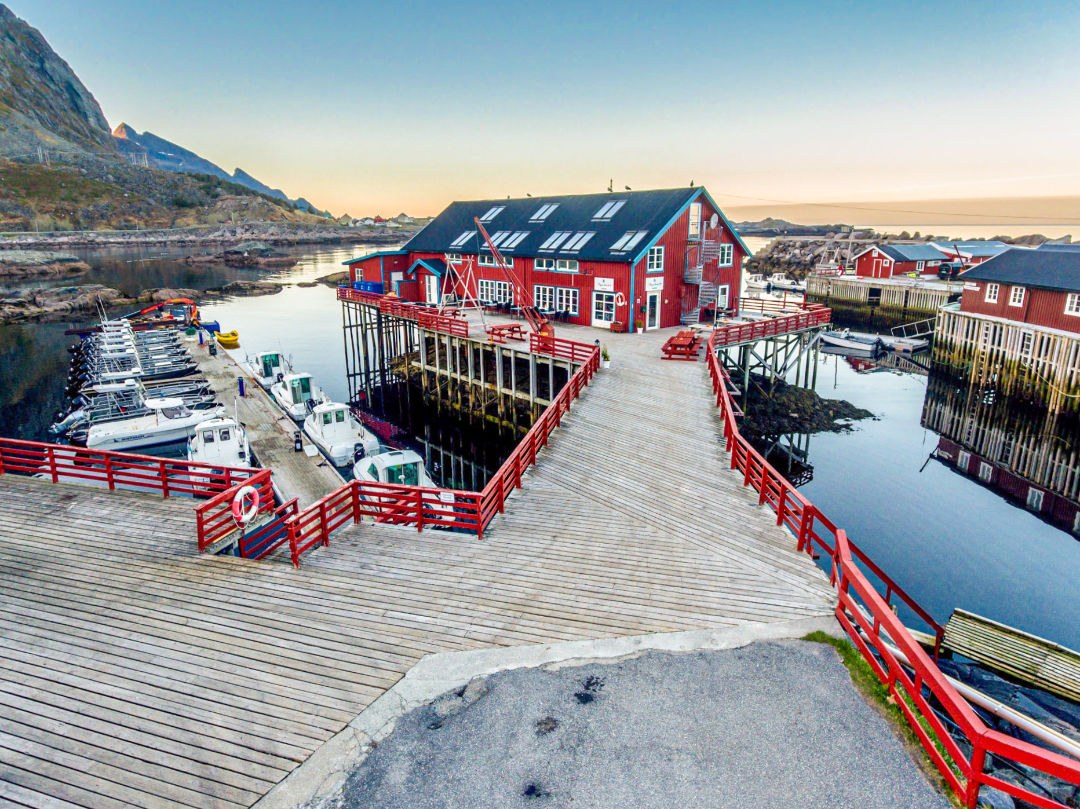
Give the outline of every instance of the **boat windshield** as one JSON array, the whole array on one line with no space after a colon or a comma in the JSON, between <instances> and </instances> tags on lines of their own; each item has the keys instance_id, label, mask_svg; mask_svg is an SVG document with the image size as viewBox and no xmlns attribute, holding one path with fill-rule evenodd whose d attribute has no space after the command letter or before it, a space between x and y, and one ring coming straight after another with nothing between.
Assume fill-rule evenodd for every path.
<instances>
[{"instance_id":1,"label":"boat windshield","mask_svg":"<svg viewBox=\"0 0 1080 809\"><path fill-rule=\"evenodd\" d=\"M163 416L168 419L175 419L184 418L189 415L189 412L185 406L181 405L182 406L165 408L160 411Z\"/></svg>"},{"instance_id":2,"label":"boat windshield","mask_svg":"<svg viewBox=\"0 0 1080 809\"><path fill-rule=\"evenodd\" d=\"M290 384L292 401L295 403L301 403L305 402L310 398L311 390L311 381L309 377L292 380Z\"/></svg>"},{"instance_id":3,"label":"boat windshield","mask_svg":"<svg viewBox=\"0 0 1080 809\"><path fill-rule=\"evenodd\" d=\"M273 377L275 372L275 367L279 366L278 355L276 354L270 354L262 356L262 377Z\"/></svg>"},{"instance_id":4,"label":"boat windshield","mask_svg":"<svg viewBox=\"0 0 1080 809\"><path fill-rule=\"evenodd\" d=\"M415 462L411 463L406 463L386 467L387 482L405 485L414 486L419 484L419 463Z\"/></svg>"}]
</instances>

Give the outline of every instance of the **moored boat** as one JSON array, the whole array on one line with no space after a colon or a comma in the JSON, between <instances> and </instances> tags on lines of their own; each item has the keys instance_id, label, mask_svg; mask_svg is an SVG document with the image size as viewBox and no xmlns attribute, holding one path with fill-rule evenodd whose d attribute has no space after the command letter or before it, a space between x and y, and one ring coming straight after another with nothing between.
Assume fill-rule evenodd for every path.
<instances>
[{"instance_id":1,"label":"moored boat","mask_svg":"<svg viewBox=\"0 0 1080 809\"><path fill-rule=\"evenodd\" d=\"M227 349L231 349L239 347L239 333L235 330L227 332L218 332L215 334L215 338L219 345Z\"/></svg>"},{"instance_id":2,"label":"moored boat","mask_svg":"<svg viewBox=\"0 0 1080 809\"><path fill-rule=\"evenodd\" d=\"M185 442L194 426L212 416L224 415L224 407L218 404L214 410L192 411L178 398L145 399L144 406L151 412L143 415L91 424L85 434L85 446L92 449L131 451Z\"/></svg>"},{"instance_id":3,"label":"moored boat","mask_svg":"<svg viewBox=\"0 0 1080 809\"><path fill-rule=\"evenodd\" d=\"M355 463L353 468L354 476L357 480L429 488L438 488L437 484L432 480L424 465L423 458L413 450L393 450L362 458ZM453 495L448 492L440 492L439 499L443 502L453 502Z\"/></svg>"},{"instance_id":4,"label":"moored boat","mask_svg":"<svg viewBox=\"0 0 1080 809\"><path fill-rule=\"evenodd\" d=\"M267 351L258 353L246 359L244 366L254 377L261 387L268 390L281 377L291 372L291 363L280 351Z\"/></svg>"},{"instance_id":5,"label":"moored boat","mask_svg":"<svg viewBox=\"0 0 1080 809\"><path fill-rule=\"evenodd\" d=\"M271 386L270 391L272 397L288 414L292 419L298 422L303 422L308 413L312 411L317 404L326 398L321 390L314 382L311 374L302 372L285 374L282 378Z\"/></svg>"},{"instance_id":6,"label":"moored boat","mask_svg":"<svg viewBox=\"0 0 1080 809\"><path fill-rule=\"evenodd\" d=\"M878 336L853 334L849 330L845 329L841 331L826 331L821 334L821 341L827 346L853 353L857 353L866 356L876 356L888 350L886 345Z\"/></svg>"},{"instance_id":7,"label":"moored boat","mask_svg":"<svg viewBox=\"0 0 1080 809\"><path fill-rule=\"evenodd\" d=\"M346 467L369 456L380 454L381 447L377 437L370 432L353 416L347 405L333 402L323 402L315 406L303 422L303 431L316 446L338 467Z\"/></svg>"},{"instance_id":8,"label":"moored boat","mask_svg":"<svg viewBox=\"0 0 1080 809\"><path fill-rule=\"evenodd\" d=\"M187 456L189 460L225 467L246 467L251 465L251 457L245 427L234 418L226 416L218 416L197 423L188 441Z\"/></svg>"}]
</instances>

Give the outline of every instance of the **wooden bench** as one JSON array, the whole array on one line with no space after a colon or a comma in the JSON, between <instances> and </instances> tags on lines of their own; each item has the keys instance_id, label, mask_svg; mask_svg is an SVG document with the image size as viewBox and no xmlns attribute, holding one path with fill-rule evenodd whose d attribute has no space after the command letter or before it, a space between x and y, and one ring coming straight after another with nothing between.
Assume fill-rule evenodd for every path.
<instances>
[{"instance_id":1,"label":"wooden bench","mask_svg":"<svg viewBox=\"0 0 1080 809\"><path fill-rule=\"evenodd\" d=\"M523 326L517 323L511 324L499 324L488 326L485 329L492 342L505 343L507 339L520 340L524 340L525 336Z\"/></svg>"},{"instance_id":2,"label":"wooden bench","mask_svg":"<svg viewBox=\"0 0 1080 809\"><path fill-rule=\"evenodd\" d=\"M662 359L673 360L696 361L703 341L701 337L689 330L683 330L667 340L661 349Z\"/></svg>"}]
</instances>

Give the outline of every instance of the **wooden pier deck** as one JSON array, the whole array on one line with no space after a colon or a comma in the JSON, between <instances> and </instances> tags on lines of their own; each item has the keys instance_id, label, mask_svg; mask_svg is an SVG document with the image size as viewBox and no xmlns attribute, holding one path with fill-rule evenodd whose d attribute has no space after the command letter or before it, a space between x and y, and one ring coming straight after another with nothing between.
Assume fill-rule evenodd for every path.
<instances>
[{"instance_id":1,"label":"wooden pier deck","mask_svg":"<svg viewBox=\"0 0 1080 809\"><path fill-rule=\"evenodd\" d=\"M826 579L725 466L704 364L659 362L660 335L605 335L615 363L588 388L482 543L466 535L365 524L348 529L304 558L304 566L195 555L193 501L0 476L0 791L0 801L29 806L249 807L428 653L691 629L831 614L835 596Z\"/></svg>"},{"instance_id":2,"label":"wooden pier deck","mask_svg":"<svg viewBox=\"0 0 1080 809\"><path fill-rule=\"evenodd\" d=\"M287 416L258 384L224 349L218 348L217 356L210 356L206 347L195 345L190 350L200 369L211 384L219 400L225 404L231 415L234 402L238 401L240 419L246 428L250 446L260 466L272 468L275 489L282 500L298 498L301 509L340 487L345 481L332 464L318 450L312 455L294 450L294 433L301 428ZM238 376L245 377L246 396L238 399ZM304 445L316 449L304 435Z\"/></svg>"}]
</instances>

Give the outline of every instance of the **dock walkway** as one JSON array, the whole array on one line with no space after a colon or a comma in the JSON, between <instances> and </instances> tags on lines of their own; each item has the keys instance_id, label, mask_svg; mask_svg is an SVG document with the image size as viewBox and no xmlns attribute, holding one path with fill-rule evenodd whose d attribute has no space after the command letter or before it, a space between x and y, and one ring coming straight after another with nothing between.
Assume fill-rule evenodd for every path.
<instances>
[{"instance_id":1,"label":"dock walkway","mask_svg":"<svg viewBox=\"0 0 1080 809\"><path fill-rule=\"evenodd\" d=\"M316 450L313 455L294 451L294 433L301 428L285 414L258 384L224 349L218 348L217 356L210 356L206 347L195 345L190 350L200 370L211 384L219 400L226 405L231 415L234 402L238 401L240 420L245 425L250 446L259 466L273 468L274 487L282 501L298 497L300 508L305 507L341 486L344 480L331 463L303 436L304 445ZM246 396L238 399L238 376L245 377Z\"/></svg>"},{"instance_id":2,"label":"dock walkway","mask_svg":"<svg viewBox=\"0 0 1080 809\"><path fill-rule=\"evenodd\" d=\"M660 362L658 350L666 335L604 335L615 362L587 389L482 542L466 535L368 524L349 528L306 556L304 566L195 555L193 501L0 476L0 772L0 800L30 806L248 807L397 681L427 653L726 626L747 622L830 615L836 598L826 579L726 466L704 364ZM597 332L562 330L579 339L594 339Z\"/></svg>"}]
</instances>

